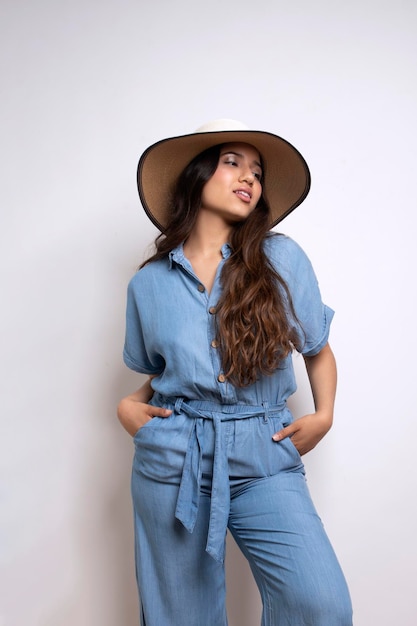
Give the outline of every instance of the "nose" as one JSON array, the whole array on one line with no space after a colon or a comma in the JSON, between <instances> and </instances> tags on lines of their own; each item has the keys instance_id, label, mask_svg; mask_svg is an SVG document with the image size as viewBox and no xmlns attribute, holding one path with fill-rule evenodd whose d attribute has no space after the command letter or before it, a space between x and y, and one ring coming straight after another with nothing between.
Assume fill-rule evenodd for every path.
<instances>
[{"instance_id":1,"label":"nose","mask_svg":"<svg viewBox=\"0 0 417 626\"><path fill-rule=\"evenodd\" d=\"M253 185L254 179L254 175L250 169L245 169L241 174L239 178L240 183L241 182L245 182L250 185Z\"/></svg>"}]
</instances>

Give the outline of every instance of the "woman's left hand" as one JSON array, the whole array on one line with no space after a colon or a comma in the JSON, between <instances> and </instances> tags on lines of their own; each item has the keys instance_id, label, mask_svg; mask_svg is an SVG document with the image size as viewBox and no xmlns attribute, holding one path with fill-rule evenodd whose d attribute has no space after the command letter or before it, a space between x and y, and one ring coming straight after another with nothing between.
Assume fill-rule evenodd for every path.
<instances>
[{"instance_id":1,"label":"woman's left hand","mask_svg":"<svg viewBox=\"0 0 417 626\"><path fill-rule=\"evenodd\" d=\"M313 449L326 434L330 430L332 423L332 416L319 412L307 415L296 420L286 427L274 434L272 439L277 442L281 441L287 437L291 437L291 441L297 449L300 455L304 455Z\"/></svg>"},{"instance_id":2,"label":"woman's left hand","mask_svg":"<svg viewBox=\"0 0 417 626\"><path fill-rule=\"evenodd\" d=\"M313 449L331 428L333 420L333 414L337 375L335 359L328 342L315 356L304 357L306 368L312 391L316 412L297 419L288 426L277 432L272 438L278 442L289 436L301 456Z\"/></svg>"}]
</instances>

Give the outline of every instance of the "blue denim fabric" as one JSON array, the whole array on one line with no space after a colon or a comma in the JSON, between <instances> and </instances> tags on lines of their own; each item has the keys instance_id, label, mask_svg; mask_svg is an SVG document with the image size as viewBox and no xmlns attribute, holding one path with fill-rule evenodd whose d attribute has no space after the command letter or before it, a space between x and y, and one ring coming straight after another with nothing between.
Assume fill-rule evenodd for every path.
<instances>
[{"instance_id":1,"label":"blue denim fabric","mask_svg":"<svg viewBox=\"0 0 417 626\"><path fill-rule=\"evenodd\" d=\"M223 263L230 254L230 248L225 244L222 251L224 259L219 266L216 279L210 294L202 288L180 246L172 252L169 258L145 266L131 279L128 290L124 359L127 366L136 371L157 376L152 382L153 389L167 397L177 396L229 404L239 403L261 405L264 400L276 405L284 401L296 390L291 356L288 356L274 375L262 377L254 384L244 388L237 388L227 382L220 382L217 377L222 373L218 351L212 343L215 338L215 322L213 312L221 294L220 274ZM300 350L304 355L317 354L327 342L333 311L322 303L317 281L309 259L298 245L287 236L274 234L265 240L265 248L269 258L290 289L295 310L305 335L305 341Z\"/></svg>"},{"instance_id":2,"label":"blue denim fabric","mask_svg":"<svg viewBox=\"0 0 417 626\"><path fill-rule=\"evenodd\" d=\"M272 376L262 377L253 385L241 389L222 381L220 361L215 344L215 308L221 292L220 271L231 250L225 245L212 292L208 294L195 275L180 246L166 259L146 265L129 282L124 360L135 371L154 375L152 386L155 392L150 404L174 409L170 418L154 418L135 434L135 453L132 477L132 490L135 518L136 565L142 608L142 626L226 626L224 575L224 547L227 526L248 559L263 600L262 626L351 626L351 612L349 595L343 575L312 503L306 486L302 461L290 438L276 444L271 436L293 419L285 402L296 389L291 355L286 359ZM265 240L265 248L271 262L288 285L305 338L299 349L305 355L317 354L327 342L333 311L322 303L317 281L308 258L298 245L287 237L275 234Z\"/></svg>"},{"instance_id":3,"label":"blue denim fabric","mask_svg":"<svg viewBox=\"0 0 417 626\"><path fill-rule=\"evenodd\" d=\"M272 440L272 435L293 420L287 407L253 407L253 417L248 406L237 405L226 408L211 402L176 400L157 396L154 403L174 409L169 418L156 417L139 430L134 439L136 452L134 459L132 477L136 547L136 569L142 609L142 626L227 626L225 606L225 576L222 562L227 526L248 560L262 598L263 605L262 626L352 626L352 615L349 594L343 574L311 500L305 481L303 464L299 454L289 438L277 443Z\"/></svg>"}]
</instances>

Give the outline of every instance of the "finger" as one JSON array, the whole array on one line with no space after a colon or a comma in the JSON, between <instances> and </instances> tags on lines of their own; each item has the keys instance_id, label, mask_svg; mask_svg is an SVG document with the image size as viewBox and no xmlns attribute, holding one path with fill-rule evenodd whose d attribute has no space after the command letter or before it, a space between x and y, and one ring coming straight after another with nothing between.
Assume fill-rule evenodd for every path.
<instances>
[{"instance_id":1,"label":"finger","mask_svg":"<svg viewBox=\"0 0 417 626\"><path fill-rule=\"evenodd\" d=\"M288 437L293 435L296 431L293 424L291 424L291 425L284 428L279 431L272 436L273 441L280 441Z\"/></svg>"},{"instance_id":2,"label":"finger","mask_svg":"<svg viewBox=\"0 0 417 626\"><path fill-rule=\"evenodd\" d=\"M168 417L172 412L173 411L165 408L150 406L150 415L154 417L156 416L159 417Z\"/></svg>"}]
</instances>

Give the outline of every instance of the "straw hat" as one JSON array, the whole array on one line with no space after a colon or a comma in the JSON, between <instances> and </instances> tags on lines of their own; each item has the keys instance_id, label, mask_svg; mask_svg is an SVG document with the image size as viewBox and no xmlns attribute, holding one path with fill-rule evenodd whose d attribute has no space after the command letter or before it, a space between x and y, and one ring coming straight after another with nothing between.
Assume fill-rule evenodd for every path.
<instances>
[{"instance_id":1,"label":"straw hat","mask_svg":"<svg viewBox=\"0 0 417 626\"><path fill-rule=\"evenodd\" d=\"M140 199L148 216L158 229L163 232L169 223L170 217L169 213L170 199L176 182L181 172L193 158L205 150L218 144L241 142L251 144L260 152L265 168L263 183L263 193L269 203L271 215L270 224L271 228L283 219L304 200L310 190L310 173L306 162L296 148L283 138L268 132L251 130L241 123L231 119L221 119L210 122L199 128L194 133L161 140L147 148L140 158L137 173L137 180Z\"/></svg>"}]
</instances>

